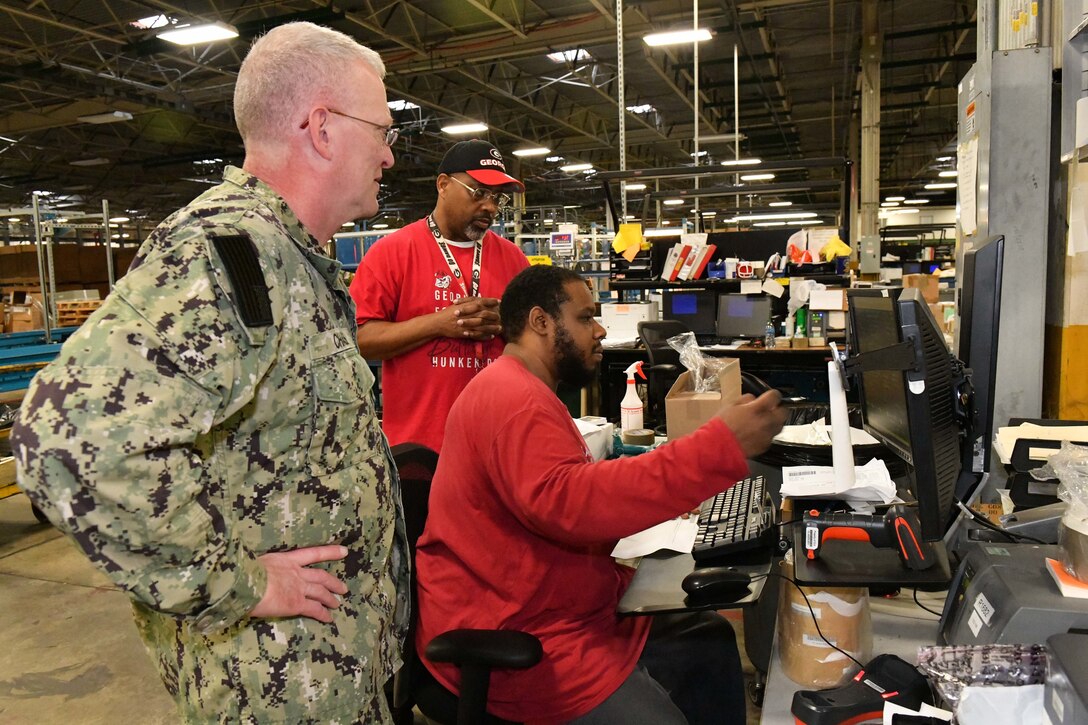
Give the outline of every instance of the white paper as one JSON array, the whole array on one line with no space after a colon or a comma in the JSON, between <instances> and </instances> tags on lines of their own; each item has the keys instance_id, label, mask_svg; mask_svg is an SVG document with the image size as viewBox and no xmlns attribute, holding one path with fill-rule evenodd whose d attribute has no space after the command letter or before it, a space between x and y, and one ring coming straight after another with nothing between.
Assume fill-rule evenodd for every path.
<instances>
[{"instance_id":1,"label":"white paper","mask_svg":"<svg viewBox=\"0 0 1088 725\"><path fill-rule=\"evenodd\" d=\"M619 540L611 554L612 557L619 559L631 559L647 555L662 550L669 550L681 553L691 553L698 531L698 521L696 516L685 519L679 518L667 521L640 532Z\"/></svg>"},{"instance_id":2,"label":"white paper","mask_svg":"<svg viewBox=\"0 0 1088 725\"><path fill-rule=\"evenodd\" d=\"M952 712L935 707L926 703L922 703L920 709L916 711L886 700L883 713L883 725L891 725L893 716L897 714L927 716L942 720L947 722L951 722L953 716Z\"/></svg>"},{"instance_id":3,"label":"white paper","mask_svg":"<svg viewBox=\"0 0 1088 725\"><path fill-rule=\"evenodd\" d=\"M740 286L740 294L758 294L762 292L763 282L758 279L742 279Z\"/></svg>"},{"instance_id":4,"label":"white paper","mask_svg":"<svg viewBox=\"0 0 1088 725\"><path fill-rule=\"evenodd\" d=\"M959 145L957 150L958 156L957 164L958 198L960 213L960 225L965 236L974 234L977 230L976 192L977 188L977 158L978 138L976 134L966 142Z\"/></svg>"},{"instance_id":5,"label":"white paper","mask_svg":"<svg viewBox=\"0 0 1088 725\"><path fill-rule=\"evenodd\" d=\"M785 292L785 289L783 285L777 281L769 278L765 280L761 287L761 291L776 298L782 297Z\"/></svg>"},{"instance_id":6,"label":"white paper","mask_svg":"<svg viewBox=\"0 0 1088 725\"><path fill-rule=\"evenodd\" d=\"M1017 441L1024 438L1036 440L1059 441L1072 441L1083 442L1088 441L1088 426L1042 426L1030 423L1024 423L1018 426L1012 427L1008 426L1000 427L995 435L994 447L999 456L1002 463L1007 465L1011 463L1011 457Z\"/></svg>"},{"instance_id":7,"label":"white paper","mask_svg":"<svg viewBox=\"0 0 1088 725\"><path fill-rule=\"evenodd\" d=\"M863 502L878 501L884 503L890 503L896 500L896 489L886 466L882 460L874 458L864 465L854 467L855 480L852 486L844 486L835 473L835 468L828 466L795 466L782 468L782 478L781 495L792 498L832 498L853 502Z\"/></svg>"},{"instance_id":8,"label":"white paper","mask_svg":"<svg viewBox=\"0 0 1088 725\"><path fill-rule=\"evenodd\" d=\"M816 421L808 424L784 426L778 435L774 437L774 442L814 445L831 445L831 439L829 430L830 426L822 421ZM851 445L855 446L864 445L875 445L879 443L873 436L863 430L855 428L850 428Z\"/></svg>"},{"instance_id":9,"label":"white paper","mask_svg":"<svg viewBox=\"0 0 1088 725\"><path fill-rule=\"evenodd\" d=\"M955 714L958 722L962 725L1020 725L1026 723L1039 723L1046 722L1044 703L1044 684L1014 686L970 686L963 688Z\"/></svg>"}]
</instances>

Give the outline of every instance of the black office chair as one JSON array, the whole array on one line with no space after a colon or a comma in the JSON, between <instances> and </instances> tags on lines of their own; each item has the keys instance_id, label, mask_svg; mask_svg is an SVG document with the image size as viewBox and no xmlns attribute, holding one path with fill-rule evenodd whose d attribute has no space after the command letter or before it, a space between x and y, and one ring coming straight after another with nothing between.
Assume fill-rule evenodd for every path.
<instances>
[{"instance_id":1,"label":"black office chair","mask_svg":"<svg viewBox=\"0 0 1088 725\"><path fill-rule=\"evenodd\" d=\"M649 365L645 370L647 377L647 404L649 416L664 435L665 413L665 396L685 368L680 363L679 353L666 343L669 338L691 331L683 322L671 320L660 321L645 321L637 323L638 336L647 352Z\"/></svg>"},{"instance_id":2,"label":"black office chair","mask_svg":"<svg viewBox=\"0 0 1088 725\"><path fill-rule=\"evenodd\" d=\"M437 452L418 444L406 443L392 447L392 454L400 477L407 535L412 561L412 590L413 610L401 669L394 679L392 702L395 722L399 725L412 722L413 704L429 719L447 725L510 725L486 712L491 669L525 669L539 663L543 653L539 638L525 632L502 630L453 630L440 635L427 644L426 653L431 661L454 664L462 676L460 697L445 689L429 672L416 654L414 643L416 623L416 543L423 531L428 513L429 491L438 460Z\"/></svg>"}]
</instances>

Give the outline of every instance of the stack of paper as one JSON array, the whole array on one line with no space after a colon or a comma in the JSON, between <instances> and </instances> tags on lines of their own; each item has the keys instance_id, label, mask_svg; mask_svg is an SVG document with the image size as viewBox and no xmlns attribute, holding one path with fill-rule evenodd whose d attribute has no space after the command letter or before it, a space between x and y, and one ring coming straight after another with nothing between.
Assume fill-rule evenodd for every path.
<instances>
[{"instance_id":1,"label":"stack of paper","mask_svg":"<svg viewBox=\"0 0 1088 725\"><path fill-rule=\"evenodd\" d=\"M871 502L891 503L897 501L895 485L886 466L882 460L874 458L863 466L855 466L855 480L853 486L845 486L835 475L833 466L805 466L783 467L781 493L783 497L798 498L826 498L847 501L858 511L871 511L872 507L864 504Z\"/></svg>"},{"instance_id":2,"label":"stack of paper","mask_svg":"<svg viewBox=\"0 0 1088 725\"><path fill-rule=\"evenodd\" d=\"M612 552L611 556L618 559L632 559L650 554L664 549L681 553L691 553L698 530L698 519L693 516L687 519L679 518L670 520L620 540Z\"/></svg>"},{"instance_id":3,"label":"stack of paper","mask_svg":"<svg viewBox=\"0 0 1088 725\"><path fill-rule=\"evenodd\" d=\"M1004 465L1009 465L1017 440L1024 439L1054 441L1070 441L1081 442L1088 441L1088 426L1044 426L1028 423L1013 427L1000 427L995 435L994 447ZM1056 453L1057 449L1045 451L1039 451L1032 449L1029 453L1029 457L1034 460L1043 460L1050 454Z\"/></svg>"}]
</instances>

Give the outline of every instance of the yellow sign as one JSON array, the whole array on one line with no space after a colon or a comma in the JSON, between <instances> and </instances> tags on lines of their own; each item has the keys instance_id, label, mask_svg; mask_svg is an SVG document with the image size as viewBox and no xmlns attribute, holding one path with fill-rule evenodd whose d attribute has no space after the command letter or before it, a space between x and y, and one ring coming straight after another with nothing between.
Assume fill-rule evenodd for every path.
<instances>
[{"instance_id":1,"label":"yellow sign","mask_svg":"<svg viewBox=\"0 0 1088 725\"><path fill-rule=\"evenodd\" d=\"M550 256L546 255L526 255L530 265L541 265L552 266L552 260Z\"/></svg>"}]
</instances>

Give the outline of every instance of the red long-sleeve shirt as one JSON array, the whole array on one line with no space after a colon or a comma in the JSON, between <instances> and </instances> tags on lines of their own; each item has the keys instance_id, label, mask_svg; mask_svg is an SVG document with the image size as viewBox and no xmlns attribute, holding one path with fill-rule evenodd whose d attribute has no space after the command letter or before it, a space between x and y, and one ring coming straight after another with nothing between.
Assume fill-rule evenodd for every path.
<instances>
[{"instance_id":1,"label":"red long-sleeve shirt","mask_svg":"<svg viewBox=\"0 0 1088 725\"><path fill-rule=\"evenodd\" d=\"M747 462L730 430L717 417L692 434L644 455L594 463L566 408L551 389L508 354L477 375L454 404L447 423L444 446L431 491L428 522L417 551L420 620L416 643L419 651L436 635L455 628L496 628L528 631L541 639L544 650L543 662L526 671L493 673L488 710L501 718L533 722L563 721L585 714L613 693L633 669L643 649L651 620L645 617L619 617L615 610L633 572L615 563L609 553L618 539L683 513L748 474ZM449 689L456 691L456 669L424 660L427 667Z\"/></svg>"}]
</instances>

